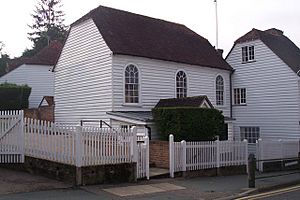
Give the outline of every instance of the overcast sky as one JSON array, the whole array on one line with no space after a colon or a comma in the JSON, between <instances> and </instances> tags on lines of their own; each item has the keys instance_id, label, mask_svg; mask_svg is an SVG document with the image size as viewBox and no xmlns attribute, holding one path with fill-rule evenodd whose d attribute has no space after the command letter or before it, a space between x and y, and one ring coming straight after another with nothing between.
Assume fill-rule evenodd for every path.
<instances>
[{"instance_id":1,"label":"overcast sky","mask_svg":"<svg viewBox=\"0 0 300 200\"><path fill-rule=\"evenodd\" d=\"M219 34L219 48L225 49L225 56L232 46L235 40L253 28L263 30L271 28L277 28L284 31L284 34L290 38L300 48L300 0L218 0ZM215 9L213 0L87 0L83 1L79 0L62 0L67 26L85 14L92 9L100 5L111 7L153 17L183 24L209 40L212 45L216 45L215 34ZM27 24L31 24L32 20L31 15L38 0L0 0L1 5L0 18L0 40L6 44L5 51L12 57L20 56L26 47L30 48L32 44L27 38L27 33L29 30Z\"/></svg>"}]
</instances>

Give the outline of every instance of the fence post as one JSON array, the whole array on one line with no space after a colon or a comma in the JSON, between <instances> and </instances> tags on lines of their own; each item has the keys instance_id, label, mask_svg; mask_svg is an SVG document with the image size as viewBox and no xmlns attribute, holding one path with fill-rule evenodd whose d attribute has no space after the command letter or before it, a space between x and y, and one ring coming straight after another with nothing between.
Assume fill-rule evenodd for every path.
<instances>
[{"instance_id":1,"label":"fence post","mask_svg":"<svg viewBox=\"0 0 300 200\"><path fill-rule=\"evenodd\" d=\"M131 127L131 133L133 134L132 147L132 161L137 163L138 159L138 155L137 142L137 128L138 127L135 126Z\"/></svg>"},{"instance_id":2,"label":"fence post","mask_svg":"<svg viewBox=\"0 0 300 200\"><path fill-rule=\"evenodd\" d=\"M184 140L181 141L182 153L182 167L183 175L185 178L186 168L186 164L187 166L186 161L186 141Z\"/></svg>"},{"instance_id":3,"label":"fence post","mask_svg":"<svg viewBox=\"0 0 300 200\"><path fill-rule=\"evenodd\" d=\"M20 118L21 116L20 123L20 129L19 129L21 134L20 143L21 143L20 147L21 153L21 163L24 163L25 161L25 132L24 117L24 112L22 109L20 112Z\"/></svg>"},{"instance_id":4,"label":"fence post","mask_svg":"<svg viewBox=\"0 0 300 200\"><path fill-rule=\"evenodd\" d=\"M169 136L169 165L170 177L173 178L174 178L174 137L171 133Z\"/></svg>"},{"instance_id":5,"label":"fence post","mask_svg":"<svg viewBox=\"0 0 300 200\"><path fill-rule=\"evenodd\" d=\"M249 156L248 163L249 167L248 180L248 187L251 188L255 188L255 170L256 160L254 154L250 154Z\"/></svg>"},{"instance_id":6,"label":"fence post","mask_svg":"<svg viewBox=\"0 0 300 200\"><path fill-rule=\"evenodd\" d=\"M150 175L149 164L150 166L149 157L149 138L147 135L145 138L146 152L146 176L148 181L150 179Z\"/></svg>"},{"instance_id":7,"label":"fence post","mask_svg":"<svg viewBox=\"0 0 300 200\"><path fill-rule=\"evenodd\" d=\"M300 170L300 152L298 152L298 170Z\"/></svg>"},{"instance_id":8,"label":"fence post","mask_svg":"<svg viewBox=\"0 0 300 200\"><path fill-rule=\"evenodd\" d=\"M263 170L263 161L259 161L262 160L264 159L263 152L264 154L263 149L262 139L260 137L257 141L257 151L258 167L260 172L264 171Z\"/></svg>"},{"instance_id":9,"label":"fence post","mask_svg":"<svg viewBox=\"0 0 300 200\"><path fill-rule=\"evenodd\" d=\"M76 184L77 186L82 185L82 168L81 170L82 164L83 153L82 136L82 128L81 126L77 126L76 128L75 137L75 156L76 174Z\"/></svg>"},{"instance_id":10,"label":"fence post","mask_svg":"<svg viewBox=\"0 0 300 200\"><path fill-rule=\"evenodd\" d=\"M246 170L247 174L249 174L249 170L248 159L248 143L247 139L244 139L243 141L245 145L245 158Z\"/></svg>"},{"instance_id":11,"label":"fence post","mask_svg":"<svg viewBox=\"0 0 300 200\"><path fill-rule=\"evenodd\" d=\"M283 143L282 139L277 140L279 141L281 150L281 170L285 169L284 168L284 159L283 161L284 157L284 141Z\"/></svg>"},{"instance_id":12,"label":"fence post","mask_svg":"<svg viewBox=\"0 0 300 200\"><path fill-rule=\"evenodd\" d=\"M217 138L216 143L216 160L217 158L216 163L217 167L216 165L217 169L217 175L220 175L220 143L219 138Z\"/></svg>"}]
</instances>

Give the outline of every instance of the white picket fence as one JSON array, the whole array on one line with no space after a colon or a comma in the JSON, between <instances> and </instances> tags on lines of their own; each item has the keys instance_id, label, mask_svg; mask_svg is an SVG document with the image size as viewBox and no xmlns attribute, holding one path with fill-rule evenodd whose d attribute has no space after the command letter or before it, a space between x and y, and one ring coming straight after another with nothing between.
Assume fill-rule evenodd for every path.
<instances>
[{"instance_id":1,"label":"white picket fence","mask_svg":"<svg viewBox=\"0 0 300 200\"><path fill-rule=\"evenodd\" d=\"M297 158L300 151L300 141L298 140L266 140L259 139L256 143L256 159L258 160L279 159L293 158ZM263 164L268 161L261 161L259 162L258 163L258 167L259 171L263 171Z\"/></svg>"},{"instance_id":2,"label":"white picket fence","mask_svg":"<svg viewBox=\"0 0 300 200\"><path fill-rule=\"evenodd\" d=\"M124 163L130 163L137 160L136 151L136 128L128 129L117 129L92 127L70 126L60 125L43 121L30 119L25 118L25 154L32 157L53 161L66 164L75 165L78 167L87 166L111 164Z\"/></svg>"},{"instance_id":3,"label":"white picket fence","mask_svg":"<svg viewBox=\"0 0 300 200\"><path fill-rule=\"evenodd\" d=\"M138 179L143 178L147 178L149 181L150 176L149 165L149 140L148 136L144 136L146 137L140 138L140 142L138 142L138 153L137 170L137 177Z\"/></svg>"},{"instance_id":4,"label":"white picket fence","mask_svg":"<svg viewBox=\"0 0 300 200\"><path fill-rule=\"evenodd\" d=\"M23 139L24 137L22 129L23 127L23 111L0 111L0 163L23 163L24 161L24 150Z\"/></svg>"},{"instance_id":5,"label":"white picket fence","mask_svg":"<svg viewBox=\"0 0 300 200\"><path fill-rule=\"evenodd\" d=\"M199 170L204 169L217 168L225 166L233 166L246 165L247 167L248 161L248 154L247 141L211 141L189 142L182 141L180 142L174 142L174 138L171 134L169 138L170 166L170 176L174 178L174 173L180 171L188 171Z\"/></svg>"}]
</instances>

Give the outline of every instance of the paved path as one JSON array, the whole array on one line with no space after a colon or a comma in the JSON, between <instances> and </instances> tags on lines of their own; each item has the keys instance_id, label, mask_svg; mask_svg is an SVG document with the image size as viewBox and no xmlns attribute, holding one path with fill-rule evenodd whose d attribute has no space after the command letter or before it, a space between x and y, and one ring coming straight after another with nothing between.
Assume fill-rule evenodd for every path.
<instances>
[{"instance_id":1,"label":"paved path","mask_svg":"<svg viewBox=\"0 0 300 200\"><path fill-rule=\"evenodd\" d=\"M71 185L61 182L43 177L35 175L29 174L29 173L12 170L9 170L4 168L0 168L0 194L20 193L24 192L28 192L44 190L49 190L56 189L67 188L71 187Z\"/></svg>"}]
</instances>

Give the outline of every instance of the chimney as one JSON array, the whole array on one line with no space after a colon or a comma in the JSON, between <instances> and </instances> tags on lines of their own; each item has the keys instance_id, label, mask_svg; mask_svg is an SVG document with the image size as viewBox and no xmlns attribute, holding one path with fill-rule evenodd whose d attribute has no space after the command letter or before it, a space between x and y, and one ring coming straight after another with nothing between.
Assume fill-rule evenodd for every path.
<instances>
[{"instance_id":1,"label":"chimney","mask_svg":"<svg viewBox=\"0 0 300 200\"><path fill-rule=\"evenodd\" d=\"M222 58L223 56L223 54L224 50L222 49L216 49L217 54L221 56Z\"/></svg>"},{"instance_id":2,"label":"chimney","mask_svg":"<svg viewBox=\"0 0 300 200\"><path fill-rule=\"evenodd\" d=\"M275 28L270 28L272 29L265 30L264 32L277 36L282 36L284 32L280 30Z\"/></svg>"}]
</instances>

